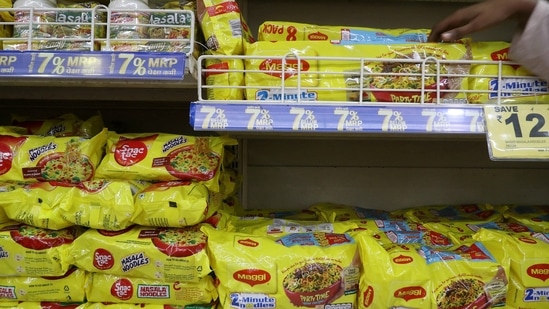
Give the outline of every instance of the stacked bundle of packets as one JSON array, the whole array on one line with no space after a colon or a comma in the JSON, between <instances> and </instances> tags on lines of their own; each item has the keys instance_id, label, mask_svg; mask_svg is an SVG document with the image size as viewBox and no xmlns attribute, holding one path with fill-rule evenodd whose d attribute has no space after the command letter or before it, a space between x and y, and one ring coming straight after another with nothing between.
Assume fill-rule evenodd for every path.
<instances>
[{"instance_id":1,"label":"stacked bundle of packets","mask_svg":"<svg viewBox=\"0 0 549 309\"><path fill-rule=\"evenodd\" d=\"M258 28L256 39L243 20L235 0L203 0L204 7L198 9L198 21L211 54L225 57L205 57L204 70L207 86L206 90L208 100L300 101L425 103L437 102L459 104L526 101L549 102L547 82L533 75L518 64L504 63L500 66L500 61L511 61L508 57L509 42L497 41L476 41L466 38L453 43L434 43L426 42L431 29L358 27L345 25L322 25L291 21L265 21Z\"/></svg>"},{"instance_id":2,"label":"stacked bundle of packets","mask_svg":"<svg viewBox=\"0 0 549 309\"><path fill-rule=\"evenodd\" d=\"M63 115L56 119L20 121L16 126L0 127L0 267L0 304L8 307L19 308L38 306L38 302L62 302L87 308L102 308L102 303L162 305L191 306L198 308L211 308L217 297L208 257L205 250L205 235L199 230L202 224L215 224L215 213L232 194L236 185L234 172L228 169L231 159L228 147L236 144L235 140L225 137L200 137L163 133L137 134L119 134L101 127L101 120L95 116L83 121L72 115Z\"/></svg>"}]
</instances>

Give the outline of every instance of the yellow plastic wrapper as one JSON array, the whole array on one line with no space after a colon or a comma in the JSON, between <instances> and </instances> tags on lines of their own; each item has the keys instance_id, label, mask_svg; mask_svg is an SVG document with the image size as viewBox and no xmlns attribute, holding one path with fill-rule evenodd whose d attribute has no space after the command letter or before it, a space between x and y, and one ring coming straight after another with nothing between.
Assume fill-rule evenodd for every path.
<instances>
[{"instance_id":1,"label":"yellow plastic wrapper","mask_svg":"<svg viewBox=\"0 0 549 309\"><path fill-rule=\"evenodd\" d=\"M334 44L379 44L412 43L426 43L430 29L410 29L402 28L386 29L363 27L342 26L322 25L282 21L266 21L259 26L258 41L328 41Z\"/></svg>"},{"instance_id":2,"label":"yellow plastic wrapper","mask_svg":"<svg viewBox=\"0 0 549 309\"><path fill-rule=\"evenodd\" d=\"M216 309L216 302L206 305L198 304L185 306L162 304L136 304L114 303L97 303L90 302L84 304L76 309Z\"/></svg>"},{"instance_id":3,"label":"yellow plastic wrapper","mask_svg":"<svg viewBox=\"0 0 549 309\"><path fill-rule=\"evenodd\" d=\"M247 24L242 17L238 3L234 0L197 0L197 20L200 25L205 38L208 49L218 54L227 55L239 55L243 54L243 42L253 42L255 40Z\"/></svg>"},{"instance_id":4,"label":"yellow plastic wrapper","mask_svg":"<svg viewBox=\"0 0 549 309\"><path fill-rule=\"evenodd\" d=\"M84 302L86 295L85 290L87 275L85 271L72 267L63 276L49 277L6 277L0 276L0 302L7 301L50 302L63 302L67 301Z\"/></svg>"},{"instance_id":5,"label":"yellow plastic wrapper","mask_svg":"<svg viewBox=\"0 0 549 309\"><path fill-rule=\"evenodd\" d=\"M360 264L357 245L351 234L318 233L299 233L276 238L216 230L206 226L202 229L208 234L208 247L213 269L218 279L219 304L220 308L317 308L356 308Z\"/></svg>"},{"instance_id":6,"label":"yellow plastic wrapper","mask_svg":"<svg viewBox=\"0 0 549 309\"><path fill-rule=\"evenodd\" d=\"M138 190L131 181L121 180L101 180L97 179L88 181L82 182L70 188L64 201L59 208L60 216L73 225L77 225L91 228L115 231L124 229L132 224L131 219L136 213L136 207L134 203L134 193Z\"/></svg>"},{"instance_id":7,"label":"yellow plastic wrapper","mask_svg":"<svg viewBox=\"0 0 549 309\"><path fill-rule=\"evenodd\" d=\"M26 128L27 130L24 134L62 137L69 136L79 136L87 138L90 138L101 132L104 127L103 121L101 115L95 115L90 117L86 120L83 120L75 114L68 113L54 117L42 119L37 119L22 115L12 115L12 125Z\"/></svg>"},{"instance_id":8,"label":"yellow plastic wrapper","mask_svg":"<svg viewBox=\"0 0 549 309\"><path fill-rule=\"evenodd\" d=\"M153 184L138 193L135 198L135 203L136 213L130 222L145 226L180 227L196 225L204 221L213 215L222 206L221 194L209 191L207 187L201 183L186 181L172 181L168 182L162 182Z\"/></svg>"},{"instance_id":9,"label":"yellow plastic wrapper","mask_svg":"<svg viewBox=\"0 0 549 309\"><path fill-rule=\"evenodd\" d=\"M205 77L206 85L214 85L216 88L206 88L206 95L208 100L244 100L244 65L242 59L209 58L205 60Z\"/></svg>"},{"instance_id":10,"label":"yellow plastic wrapper","mask_svg":"<svg viewBox=\"0 0 549 309\"><path fill-rule=\"evenodd\" d=\"M541 205L516 205L510 207L505 213L504 211L504 216L507 221L519 223L524 225L528 227L534 231L541 232L549 232L549 206Z\"/></svg>"},{"instance_id":11,"label":"yellow plastic wrapper","mask_svg":"<svg viewBox=\"0 0 549 309\"><path fill-rule=\"evenodd\" d=\"M287 101L342 101L417 103L429 103L437 101L437 87L440 91L440 103L466 103L465 93L459 90L467 90L467 79L458 75L469 73L469 64L437 64L433 62L425 62L426 58L435 58L439 60L470 60L468 45L460 43L450 44L426 43L410 44L336 45L322 41L313 41L277 42L259 41L252 44L246 44L246 55L259 57L245 60L246 99L250 100ZM361 58L374 58L379 60L360 61ZM281 89L283 84L285 88L283 95ZM319 57L329 57L320 61ZM361 83L364 90L360 94Z\"/></svg>"},{"instance_id":12,"label":"yellow plastic wrapper","mask_svg":"<svg viewBox=\"0 0 549 309\"><path fill-rule=\"evenodd\" d=\"M428 222L423 225L427 228L436 231L450 238L455 244L471 242L474 234L480 230L481 228L520 233L525 232L529 232L532 230L524 225L512 222L492 222L478 223L456 222Z\"/></svg>"},{"instance_id":13,"label":"yellow plastic wrapper","mask_svg":"<svg viewBox=\"0 0 549 309\"><path fill-rule=\"evenodd\" d=\"M211 272L209 259L205 251L206 241L206 235L199 230L200 225L181 228L163 228L135 226L119 231L110 231L91 229L86 231L66 250L64 255L70 263L84 270L90 272L174 282L197 282Z\"/></svg>"},{"instance_id":14,"label":"yellow plastic wrapper","mask_svg":"<svg viewBox=\"0 0 549 309\"><path fill-rule=\"evenodd\" d=\"M356 238L359 245L360 255L363 267L360 277L358 300L358 308L419 308L423 309L436 308L432 306L433 302L431 274L429 272L426 261L417 251L418 245L393 245L383 246L374 238L364 233L360 233Z\"/></svg>"},{"instance_id":15,"label":"yellow plastic wrapper","mask_svg":"<svg viewBox=\"0 0 549 309\"><path fill-rule=\"evenodd\" d=\"M28 133L27 129L25 127L15 126L0 126L0 134L6 133L9 134L16 134L23 135Z\"/></svg>"},{"instance_id":16,"label":"yellow plastic wrapper","mask_svg":"<svg viewBox=\"0 0 549 309\"><path fill-rule=\"evenodd\" d=\"M436 247L447 247L454 244L451 239L443 234L426 228L422 225L418 225L413 228L402 230L391 229L374 234L373 236L381 245L400 244L415 244Z\"/></svg>"},{"instance_id":17,"label":"yellow plastic wrapper","mask_svg":"<svg viewBox=\"0 0 549 309\"><path fill-rule=\"evenodd\" d=\"M503 213L508 207L488 204L460 204L458 205L438 205L422 206L395 212L396 213L403 213L405 218L413 222L423 223L430 222L468 222L472 223L487 222L499 222L503 221Z\"/></svg>"},{"instance_id":18,"label":"yellow plastic wrapper","mask_svg":"<svg viewBox=\"0 0 549 309\"><path fill-rule=\"evenodd\" d=\"M108 130L104 129L90 139L79 137L63 137L28 135L0 135L0 151L3 155L0 165L0 181L28 182L45 181L55 181L71 183L76 183L92 179L96 168L102 157Z\"/></svg>"},{"instance_id":19,"label":"yellow plastic wrapper","mask_svg":"<svg viewBox=\"0 0 549 309\"><path fill-rule=\"evenodd\" d=\"M0 24L0 37L10 37L12 36L13 26L7 25L2 24L1 26ZM4 11L0 11L0 22L12 22L14 21L14 17L12 12ZM12 8L13 5L11 0L0 0L0 8ZM0 39L0 48L1 46L2 41Z\"/></svg>"},{"instance_id":20,"label":"yellow plastic wrapper","mask_svg":"<svg viewBox=\"0 0 549 309\"><path fill-rule=\"evenodd\" d=\"M83 309L86 303L82 302L58 302L38 301L34 302L26 301L21 302L0 302L0 308L3 309Z\"/></svg>"},{"instance_id":21,"label":"yellow plastic wrapper","mask_svg":"<svg viewBox=\"0 0 549 309\"><path fill-rule=\"evenodd\" d=\"M236 215L240 217L255 217L277 219L297 220L304 221L322 221L317 215L316 213L310 210L306 209L297 210L293 209L242 209L242 207L236 207L234 213Z\"/></svg>"},{"instance_id":22,"label":"yellow plastic wrapper","mask_svg":"<svg viewBox=\"0 0 549 309\"><path fill-rule=\"evenodd\" d=\"M474 234L473 238L484 243L487 247L499 260L506 261L510 260L510 271L509 290L507 294L507 308L519 308L538 309L547 308L549 300L548 292L549 286L547 282L549 278L549 257L547 253L549 249L549 244L545 241L530 235L530 233L512 233L494 230L485 229L481 229L478 233Z\"/></svg>"},{"instance_id":23,"label":"yellow plastic wrapper","mask_svg":"<svg viewBox=\"0 0 549 309\"><path fill-rule=\"evenodd\" d=\"M362 220L371 219L384 220L403 219L403 216L396 216L387 211L360 207L342 204L330 203L318 203L313 205L308 209L318 214L318 217L327 222L335 222L353 220Z\"/></svg>"},{"instance_id":24,"label":"yellow plastic wrapper","mask_svg":"<svg viewBox=\"0 0 549 309\"><path fill-rule=\"evenodd\" d=\"M497 102L498 100L505 102L509 99L519 98L525 96L530 100L538 94L540 98L534 99L537 102L548 102L547 97L549 90L547 82L535 76L518 64L502 64L500 68L500 61L510 61L508 56L510 44L509 42L493 41L481 41L471 43L473 60L486 61L493 61L493 64L484 63L480 64L473 64L471 67L471 73L474 77L469 78L469 86L470 90L478 90L481 92L469 92L468 97L469 103L487 103L490 101ZM500 84L499 77L501 77L501 86Z\"/></svg>"},{"instance_id":25,"label":"yellow plastic wrapper","mask_svg":"<svg viewBox=\"0 0 549 309\"><path fill-rule=\"evenodd\" d=\"M230 145L236 145L236 140L228 137L200 137L163 133L136 133L120 134L110 131L108 135L106 153L97 169L95 177L102 179L119 179L157 181L188 180L203 182L212 192L219 192L219 173L224 155L224 147Z\"/></svg>"},{"instance_id":26,"label":"yellow plastic wrapper","mask_svg":"<svg viewBox=\"0 0 549 309\"><path fill-rule=\"evenodd\" d=\"M37 227L54 230L59 230L75 225L64 218L64 209L69 201L68 196L72 188L73 184L57 182L36 182L16 187L11 191L0 193L1 198L0 203L9 218L13 220Z\"/></svg>"},{"instance_id":27,"label":"yellow plastic wrapper","mask_svg":"<svg viewBox=\"0 0 549 309\"><path fill-rule=\"evenodd\" d=\"M342 234L358 228L358 226L354 223L349 221L345 222L336 222L332 223L319 221L299 220L282 219L276 218L254 217L248 217L228 216L227 230L233 232L246 233L261 236L270 236L276 238L292 234L305 233L313 233L317 232Z\"/></svg>"},{"instance_id":28,"label":"yellow plastic wrapper","mask_svg":"<svg viewBox=\"0 0 549 309\"><path fill-rule=\"evenodd\" d=\"M433 303L432 308L444 309L449 308L495 308L504 306L508 289L509 264L504 261L497 260L482 242L473 242L466 245L458 245L448 248L437 248L422 246L419 250L419 254L426 259L428 273L431 277L432 286L431 290Z\"/></svg>"},{"instance_id":29,"label":"yellow plastic wrapper","mask_svg":"<svg viewBox=\"0 0 549 309\"><path fill-rule=\"evenodd\" d=\"M210 276L206 276L196 283L186 282L166 282L159 280L147 279L96 273L91 273L89 282L86 288L87 301L92 302L142 304L171 304L183 307L191 305L206 305L210 304L217 299L217 292L214 285L214 279Z\"/></svg>"},{"instance_id":30,"label":"yellow plastic wrapper","mask_svg":"<svg viewBox=\"0 0 549 309\"><path fill-rule=\"evenodd\" d=\"M14 196L11 194L5 194L12 191L19 187L20 187L20 185L12 183L8 183L0 182L0 224L3 223L11 221L4 208L5 207L11 203L13 201L9 198Z\"/></svg>"},{"instance_id":31,"label":"yellow plastic wrapper","mask_svg":"<svg viewBox=\"0 0 549 309\"><path fill-rule=\"evenodd\" d=\"M39 228L15 222L9 222L0 224L0 264L2 271L2 276L36 277L43 276L63 276L69 269L70 262L67 261L63 253L81 233L81 229L74 227L67 228L57 231Z\"/></svg>"}]
</instances>

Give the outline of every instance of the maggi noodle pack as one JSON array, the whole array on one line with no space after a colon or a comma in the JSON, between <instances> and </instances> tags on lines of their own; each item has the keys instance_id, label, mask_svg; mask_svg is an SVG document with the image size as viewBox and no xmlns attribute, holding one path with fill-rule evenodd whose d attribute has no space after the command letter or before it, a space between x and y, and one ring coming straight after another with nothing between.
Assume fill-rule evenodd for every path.
<instances>
[{"instance_id":1,"label":"maggi noodle pack","mask_svg":"<svg viewBox=\"0 0 549 309\"><path fill-rule=\"evenodd\" d=\"M481 242L471 242L466 245L455 245L443 248L414 244L399 244L381 245L372 237L363 233L357 236L363 268L361 273L359 299L359 308L416 308L420 309L459 308L492 308L504 306L507 289L509 266L508 261L498 261Z\"/></svg>"},{"instance_id":2,"label":"maggi noodle pack","mask_svg":"<svg viewBox=\"0 0 549 309\"><path fill-rule=\"evenodd\" d=\"M427 263L427 270L431 278L432 308L444 309L457 308L494 308L504 306L508 287L509 264L496 259L482 242L472 242L465 245L458 245L448 248L436 248L425 246L420 247L419 253Z\"/></svg>"},{"instance_id":3,"label":"maggi noodle pack","mask_svg":"<svg viewBox=\"0 0 549 309\"><path fill-rule=\"evenodd\" d=\"M208 100L244 100L244 72L243 74L244 65L242 59L228 58L206 58L204 72L206 85L215 85L215 88L206 88L206 95Z\"/></svg>"},{"instance_id":4,"label":"maggi noodle pack","mask_svg":"<svg viewBox=\"0 0 549 309\"><path fill-rule=\"evenodd\" d=\"M481 228L520 233L523 232L529 232L532 230L524 225L512 222L481 222L477 223L461 222L428 222L424 224L425 227L438 232L448 237L456 244L461 243L470 242L472 239L474 234L478 232Z\"/></svg>"},{"instance_id":5,"label":"maggi noodle pack","mask_svg":"<svg viewBox=\"0 0 549 309\"><path fill-rule=\"evenodd\" d=\"M536 102L549 100L547 96L549 90L547 82L535 76L519 64L500 64L501 61L511 61L508 57L510 43L497 41L471 42L471 47L473 59L486 62L487 63L476 63L471 66L471 73L472 77L469 78L469 87L472 92L468 93L468 99L469 103L487 103L490 101L496 102L499 100L504 101L508 99L514 99L522 97L524 99Z\"/></svg>"},{"instance_id":6,"label":"maggi noodle pack","mask_svg":"<svg viewBox=\"0 0 549 309\"><path fill-rule=\"evenodd\" d=\"M92 179L96 168L102 157L108 130L104 129L90 139L76 136L64 137L29 135L8 134L0 135L0 153L4 154L0 157L0 181L22 182L53 181L76 183Z\"/></svg>"},{"instance_id":7,"label":"maggi noodle pack","mask_svg":"<svg viewBox=\"0 0 549 309\"><path fill-rule=\"evenodd\" d=\"M72 227L56 231L39 228L15 222L0 224L0 267L2 276L36 277L39 276L64 276L69 269L70 262L65 259L64 250L68 249L81 232L78 228Z\"/></svg>"},{"instance_id":8,"label":"maggi noodle pack","mask_svg":"<svg viewBox=\"0 0 549 309\"><path fill-rule=\"evenodd\" d=\"M413 222L423 223L430 222L492 222L499 222L503 221L503 214L507 207L504 205L478 204L461 204L459 205L437 205L423 206L397 211L395 213L403 214L406 219Z\"/></svg>"},{"instance_id":9,"label":"maggi noodle pack","mask_svg":"<svg viewBox=\"0 0 549 309\"><path fill-rule=\"evenodd\" d=\"M126 276L159 280L170 282L197 282L210 273L210 262L205 250L206 242L206 235L199 230L200 226L195 226L180 228L167 228L136 226L138 225L119 231L109 231L93 229L87 229L65 252L65 256L71 264L89 272Z\"/></svg>"},{"instance_id":10,"label":"maggi noodle pack","mask_svg":"<svg viewBox=\"0 0 549 309\"><path fill-rule=\"evenodd\" d=\"M229 145L235 145L237 140L227 137L200 137L163 133L134 133L120 134L110 131L107 140L107 150L105 155L97 169L96 178L109 179L122 179L156 181L187 180L203 182L209 189L215 192L219 192L219 172L224 156L224 146Z\"/></svg>"},{"instance_id":11,"label":"maggi noodle pack","mask_svg":"<svg viewBox=\"0 0 549 309\"><path fill-rule=\"evenodd\" d=\"M196 225L204 221L213 215L222 206L221 194L215 192L211 192L204 184L188 181L171 181L169 182L162 182L153 184L138 192L135 198L136 215L131 219L133 223L146 226L179 227Z\"/></svg>"},{"instance_id":12,"label":"maggi noodle pack","mask_svg":"<svg viewBox=\"0 0 549 309\"><path fill-rule=\"evenodd\" d=\"M277 238L216 230L206 226L202 229L208 234L208 248L213 268L218 279L219 304L220 308L318 308L327 308L331 306L345 308L356 308L356 300L359 276L359 261L357 245L351 234L319 233L300 233L287 235Z\"/></svg>"},{"instance_id":13,"label":"maggi noodle pack","mask_svg":"<svg viewBox=\"0 0 549 309\"><path fill-rule=\"evenodd\" d=\"M77 302L83 302L85 299L85 291L87 275L85 271L73 267L61 276L37 277L6 277L0 276L0 302L11 301L40 302L64 302L68 301Z\"/></svg>"},{"instance_id":14,"label":"maggi noodle pack","mask_svg":"<svg viewBox=\"0 0 549 309\"><path fill-rule=\"evenodd\" d=\"M319 221L299 220L293 220L276 218L254 217L246 217L228 216L228 220L226 229L233 232L247 233L253 235L264 236L279 237L291 234L304 233L312 233L317 232L342 234L355 229L358 227L355 223L349 221L343 222L336 222L332 223Z\"/></svg>"},{"instance_id":15,"label":"maggi noodle pack","mask_svg":"<svg viewBox=\"0 0 549 309\"><path fill-rule=\"evenodd\" d=\"M547 292L549 288L547 281L549 278L549 258L547 255L549 248L549 244L543 240L532 236L528 233L516 233L485 229L482 229L472 237L476 240L483 242L498 260L510 262L509 289L507 296L507 308L518 308L539 309L546 308L549 301L549 297Z\"/></svg>"},{"instance_id":16,"label":"maggi noodle pack","mask_svg":"<svg viewBox=\"0 0 549 309\"><path fill-rule=\"evenodd\" d=\"M358 300L358 308L419 308L424 309L433 308L431 275L428 270L426 261L417 250L418 246L412 245L392 245L382 246L376 239L362 232L357 238L363 267L360 277Z\"/></svg>"},{"instance_id":17,"label":"maggi noodle pack","mask_svg":"<svg viewBox=\"0 0 549 309\"><path fill-rule=\"evenodd\" d=\"M203 304L208 305L217 299L217 292L214 285L214 279L210 276L203 277L197 282L166 282L159 280L130 277L96 273L91 273L86 288L86 296L88 302L120 303L133 304L171 304L180 306L199 305Z\"/></svg>"},{"instance_id":18,"label":"maggi noodle pack","mask_svg":"<svg viewBox=\"0 0 549 309\"><path fill-rule=\"evenodd\" d=\"M341 44L345 45L354 44L384 44L407 43L423 43L427 42L429 29L405 29L403 28L385 29L362 27L320 25L303 23L280 21L266 21L259 26L258 41L328 41L334 44Z\"/></svg>"},{"instance_id":19,"label":"maggi noodle pack","mask_svg":"<svg viewBox=\"0 0 549 309\"><path fill-rule=\"evenodd\" d=\"M471 59L467 44L460 43L450 44L425 43L411 44L357 45L337 45L321 41L270 42L266 41L259 41L252 44L246 44L246 55L251 57L245 60L246 99L250 100L271 101L346 101L411 103L436 102L439 89L441 103L466 103L465 93L460 91L467 89L467 81L461 74L466 74L470 67L466 64L448 63L438 64L433 60L428 61L425 59L452 60L462 60Z\"/></svg>"},{"instance_id":20,"label":"maggi noodle pack","mask_svg":"<svg viewBox=\"0 0 549 309\"><path fill-rule=\"evenodd\" d=\"M515 206L510 206L508 210L504 212L504 216L507 221L519 223L524 225L528 227L534 231L541 232L549 232L549 207L541 205L513 205Z\"/></svg>"}]
</instances>

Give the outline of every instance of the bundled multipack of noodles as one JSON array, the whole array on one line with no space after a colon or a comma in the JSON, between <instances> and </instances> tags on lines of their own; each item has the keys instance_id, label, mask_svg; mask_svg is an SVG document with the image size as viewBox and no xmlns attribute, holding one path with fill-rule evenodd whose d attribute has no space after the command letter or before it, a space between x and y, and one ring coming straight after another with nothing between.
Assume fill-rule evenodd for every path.
<instances>
[{"instance_id":1,"label":"bundled multipack of noodles","mask_svg":"<svg viewBox=\"0 0 549 309\"><path fill-rule=\"evenodd\" d=\"M469 72L469 65L465 63L445 63L444 60L464 60L471 59L470 49L467 43L443 44L434 43L398 44L367 44L341 45L323 41L279 41L275 42L258 41L252 44L246 44L245 54L252 58L246 58L244 66L247 72L245 76L246 91L245 96L247 100L286 101L299 101L313 102L317 101L425 103L435 102L448 103L466 103L467 80L463 75Z\"/></svg>"},{"instance_id":2,"label":"bundled multipack of noodles","mask_svg":"<svg viewBox=\"0 0 549 309\"><path fill-rule=\"evenodd\" d=\"M360 277L359 308L438 308L492 308L504 306L507 292L509 265L499 261L479 242L472 242L466 245L457 245L443 248L414 244L405 245L401 244L382 245L372 238L362 233L358 238L363 270Z\"/></svg>"},{"instance_id":3,"label":"bundled multipack of noodles","mask_svg":"<svg viewBox=\"0 0 549 309\"><path fill-rule=\"evenodd\" d=\"M226 231L204 226L203 230L208 236L207 246L213 268L219 283L218 288L220 308L279 308L324 307L356 308L356 304L360 266L357 244L351 233L329 233L323 232L291 233L278 237Z\"/></svg>"}]
</instances>

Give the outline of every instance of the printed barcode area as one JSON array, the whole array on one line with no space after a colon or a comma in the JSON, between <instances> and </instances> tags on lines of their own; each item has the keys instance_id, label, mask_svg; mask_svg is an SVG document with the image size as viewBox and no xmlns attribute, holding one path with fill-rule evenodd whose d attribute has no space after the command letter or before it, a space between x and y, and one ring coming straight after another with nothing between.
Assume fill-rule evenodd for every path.
<instances>
[{"instance_id":1,"label":"printed barcode area","mask_svg":"<svg viewBox=\"0 0 549 309\"><path fill-rule=\"evenodd\" d=\"M242 30L241 23L239 19L232 19L234 20L230 20L229 22L231 29L232 35L233 37L242 36Z\"/></svg>"}]
</instances>

